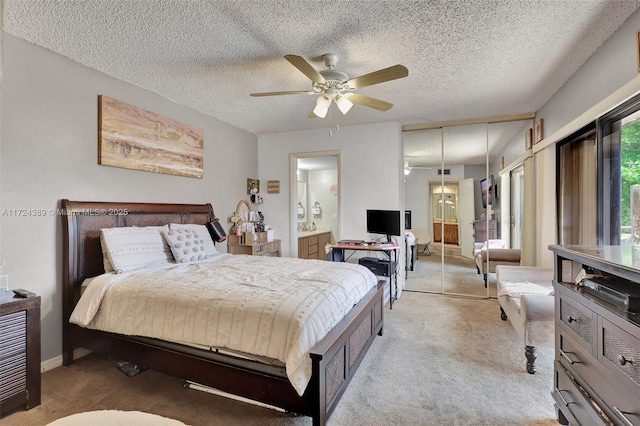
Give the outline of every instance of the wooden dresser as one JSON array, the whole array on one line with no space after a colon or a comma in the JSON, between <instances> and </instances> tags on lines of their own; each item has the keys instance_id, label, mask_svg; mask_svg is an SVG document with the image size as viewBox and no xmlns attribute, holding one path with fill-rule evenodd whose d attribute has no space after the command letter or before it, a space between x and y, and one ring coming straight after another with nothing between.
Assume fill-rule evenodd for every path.
<instances>
[{"instance_id":1,"label":"wooden dresser","mask_svg":"<svg viewBox=\"0 0 640 426\"><path fill-rule=\"evenodd\" d=\"M40 322L40 297L22 298L16 298L11 290L1 289L0 294L0 414L4 414L24 405L27 410L41 404L41 376L40 367L41 363Z\"/></svg>"},{"instance_id":2,"label":"wooden dresser","mask_svg":"<svg viewBox=\"0 0 640 426\"><path fill-rule=\"evenodd\" d=\"M640 425L640 312L634 313L628 312L587 291L582 287L567 283L583 267L590 273L603 273L630 281L640 286L640 248L635 249L629 246L577 247L550 246L555 256L555 274L554 278L556 322L555 367L553 396L558 408L558 419L561 424L594 425Z\"/></svg>"},{"instance_id":3,"label":"wooden dresser","mask_svg":"<svg viewBox=\"0 0 640 426\"><path fill-rule=\"evenodd\" d=\"M261 242L254 242L251 244L240 244L237 239L228 238L227 252L233 254L244 254L256 256L260 256L273 253L273 255L280 257L281 255L281 240L277 239L271 241Z\"/></svg>"},{"instance_id":4,"label":"wooden dresser","mask_svg":"<svg viewBox=\"0 0 640 426\"><path fill-rule=\"evenodd\" d=\"M488 220L478 220L474 221L473 225L474 229L474 241L477 243L483 243L491 239L498 239L497 224L497 220Z\"/></svg>"}]
</instances>

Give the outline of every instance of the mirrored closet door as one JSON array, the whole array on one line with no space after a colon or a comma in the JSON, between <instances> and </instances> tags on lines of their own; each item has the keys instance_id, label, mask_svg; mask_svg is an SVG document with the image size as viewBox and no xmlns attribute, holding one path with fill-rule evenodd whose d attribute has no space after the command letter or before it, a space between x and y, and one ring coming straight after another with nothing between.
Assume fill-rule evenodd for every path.
<instances>
[{"instance_id":1,"label":"mirrored closet door","mask_svg":"<svg viewBox=\"0 0 640 426\"><path fill-rule=\"evenodd\" d=\"M405 153L405 210L411 212L411 231L417 239L417 260L412 271L407 272L406 290L478 297L496 297L495 276L495 264L506 262L502 255L506 253L493 249L510 248L510 224L502 218L511 207L501 203L501 193L510 193L510 186L501 189L505 165L503 157L516 161L525 154L525 134L532 125L532 119L515 121L448 126L406 131L404 135ZM508 262L518 262L510 256Z\"/></svg>"}]
</instances>

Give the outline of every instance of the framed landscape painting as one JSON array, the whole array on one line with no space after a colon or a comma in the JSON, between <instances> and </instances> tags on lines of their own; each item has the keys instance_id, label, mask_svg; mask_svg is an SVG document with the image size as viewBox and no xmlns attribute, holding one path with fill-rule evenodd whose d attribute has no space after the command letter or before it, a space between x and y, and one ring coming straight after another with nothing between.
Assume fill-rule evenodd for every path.
<instances>
[{"instance_id":1,"label":"framed landscape painting","mask_svg":"<svg viewBox=\"0 0 640 426\"><path fill-rule=\"evenodd\" d=\"M181 122L105 96L99 95L99 164L109 166L196 178L203 178L203 130Z\"/></svg>"}]
</instances>

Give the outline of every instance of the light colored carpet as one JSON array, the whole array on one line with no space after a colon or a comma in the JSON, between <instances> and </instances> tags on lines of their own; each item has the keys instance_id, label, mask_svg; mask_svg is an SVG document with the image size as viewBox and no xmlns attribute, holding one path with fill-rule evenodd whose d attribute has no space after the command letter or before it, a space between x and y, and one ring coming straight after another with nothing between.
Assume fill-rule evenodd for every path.
<instances>
[{"instance_id":1,"label":"light colored carpet","mask_svg":"<svg viewBox=\"0 0 640 426\"><path fill-rule=\"evenodd\" d=\"M536 375L526 374L524 349L510 323L500 321L498 302L490 299L474 299L418 293L404 293L391 310L385 310L384 335L377 337L354 379L328 422L328 426L437 425L497 425L546 426L556 425L551 391L553 386L553 349L539 348ZM27 411L17 411L0 420L1 426L42 425L75 413L102 409L137 410L178 420L189 425L311 425L311 418L283 413L184 388L181 380L150 370L133 377L127 377L110 362L102 357L91 355L76 361L72 367L59 367L44 374L42 381L42 405Z\"/></svg>"},{"instance_id":2,"label":"light colored carpet","mask_svg":"<svg viewBox=\"0 0 640 426\"><path fill-rule=\"evenodd\" d=\"M414 270L407 273L406 285L405 289L411 291L465 295L481 297L487 297L487 289L484 285L484 277L478 273L474 260L460 255L460 246L444 245L444 267L442 263L442 246L438 242L430 245L431 256L420 254L414 265ZM489 297L496 297L495 274L491 273L489 277Z\"/></svg>"}]
</instances>

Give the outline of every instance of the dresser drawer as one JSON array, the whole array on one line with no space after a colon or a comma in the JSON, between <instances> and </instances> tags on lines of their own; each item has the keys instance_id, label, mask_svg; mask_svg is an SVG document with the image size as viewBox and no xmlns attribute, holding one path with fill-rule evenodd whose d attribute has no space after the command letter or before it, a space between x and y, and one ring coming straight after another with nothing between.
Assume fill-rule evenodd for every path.
<instances>
[{"instance_id":1,"label":"dresser drawer","mask_svg":"<svg viewBox=\"0 0 640 426\"><path fill-rule=\"evenodd\" d=\"M278 251L280 246L279 242L270 242L266 244L266 250L269 252L274 251Z\"/></svg>"},{"instance_id":2,"label":"dresser drawer","mask_svg":"<svg viewBox=\"0 0 640 426\"><path fill-rule=\"evenodd\" d=\"M603 373L603 368L595 357L565 330L561 329L560 334L559 346L558 351L560 355L559 360L562 365L571 373L580 377L587 383L599 383L602 381L599 376Z\"/></svg>"},{"instance_id":3,"label":"dresser drawer","mask_svg":"<svg viewBox=\"0 0 640 426\"><path fill-rule=\"evenodd\" d=\"M608 425L612 423L609 420L598 412L599 408L597 404L592 400L580 386L560 364L556 362L555 375L555 387L553 396L570 423L576 423L580 425Z\"/></svg>"},{"instance_id":4,"label":"dresser drawer","mask_svg":"<svg viewBox=\"0 0 640 426\"><path fill-rule=\"evenodd\" d=\"M621 372L640 390L640 340L603 318L602 323L602 361L606 368Z\"/></svg>"},{"instance_id":5,"label":"dresser drawer","mask_svg":"<svg viewBox=\"0 0 640 426\"><path fill-rule=\"evenodd\" d=\"M591 353L596 352L592 349L595 347L596 337L595 331L597 323L593 312L575 300L569 298L564 294L560 294L560 308L558 313L561 324L573 332L578 341L591 351Z\"/></svg>"}]
</instances>

